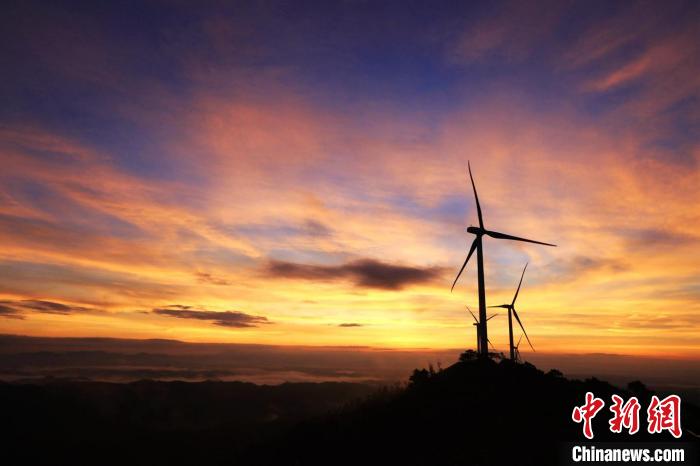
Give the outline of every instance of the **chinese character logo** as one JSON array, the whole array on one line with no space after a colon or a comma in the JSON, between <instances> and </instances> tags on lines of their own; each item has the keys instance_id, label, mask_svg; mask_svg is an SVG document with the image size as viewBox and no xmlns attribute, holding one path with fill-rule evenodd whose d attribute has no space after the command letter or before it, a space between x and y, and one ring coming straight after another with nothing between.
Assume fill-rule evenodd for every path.
<instances>
[{"instance_id":1,"label":"chinese character logo","mask_svg":"<svg viewBox=\"0 0 700 466\"><path fill-rule=\"evenodd\" d=\"M648 432L652 434L668 430L675 438L679 438L682 434L680 423L680 407L681 401L679 396L675 395L671 395L660 401L658 397L653 395L647 411L648 419Z\"/></svg>"},{"instance_id":2,"label":"chinese character logo","mask_svg":"<svg viewBox=\"0 0 700 466\"><path fill-rule=\"evenodd\" d=\"M592 392L586 392L586 403L580 407L575 407L572 413L572 417L573 421L579 423L583 422L583 432L585 437L589 439L593 439L592 420L598 412L602 409L605 404L603 400L595 397Z\"/></svg>"},{"instance_id":3,"label":"chinese character logo","mask_svg":"<svg viewBox=\"0 0 700 466\"><path fill-rule=\"evenodd\" d=\"M654 394L647 409L647 433L654 434L668 431L676 438L680 438L682 434L680 414L681 400L678 395L670 395L661 400ZM633 396L625 402L619 395L612 395L612 404L609 408L613 415L608 423L610 431L614 433L621 433L625 428L630 436L636 433L640 430L639 414L641 406L637 398ZM583 434L588 439L594 439L592 420L605 404L603 400L595 397L593 393L587 391L584 405L574 407L572 414L572 420L577 423L583 423Z\"/></svg>"},{"instance_id":4,"label":"chinese character logo","mask_svg":"<svg viewBox=\"0 0 700 466\"><path fill-rule=\"evenodd\" d=\"M640 405L636 397L632 397L627 402L623 404L623 399L617 395L612 395L613 404L610 408L614 416L609 422L611 432L620 433L623 427L627 429L629 434L632 435L639 431L639 415Z\"/></svg>"}]
</instances>

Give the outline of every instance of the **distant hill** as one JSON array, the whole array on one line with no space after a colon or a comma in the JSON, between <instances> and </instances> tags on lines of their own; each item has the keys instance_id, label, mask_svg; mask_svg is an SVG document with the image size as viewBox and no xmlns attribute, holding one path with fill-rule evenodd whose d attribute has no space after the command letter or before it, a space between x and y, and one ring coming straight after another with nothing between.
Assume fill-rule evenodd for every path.
<instances>
[{"instance_id":1,"label":"distant hill","mask_svg":"<svg viewBox=\"0 0 700 466\"><path fill-rule=\"evenodd\" d=\"M384 465L555 464L564 441L582 442L581 427L570 420L572 407L582 404L585 391L591 391L608 402L614 392L626 397L635 393L645 410L650 393L641 383L631 384L627 391L595 379L582 381L565 379L556 370L545 373L528 364L474 360L465 360L442 370L415 370L408 384L385 387L345 383L309 383L262 386L239 382L162 382L146 381L124 384L54 380L28 384L0 383L0 408L7 432L2 438L3 456L13 465L69 464L74 465L256 465L379 464ZM607 407L594 420L595 441L629 441L630 436L609 434L607 424L610 414ZM699 432L699 408L683 402L683 428ZM632 440L670 441L672 436L639 433ZM687 433L681 441L694 441ZM641 412L642 428L647 424Z\"/></svg>"},{"instance_id":2,"label":"distant hill","mask_svg":"<svg viewBox=\"0 0 700 466\"><path fill-rule=\"evenodd\" d=\"M0 410L4 433L0 438L0 445L3 459L11 458L7 465L142 465L201 464L198 460L205 459L212 464L229 464L240 448L264 435L271 435L295 425L301 420L324 414L349 402L368 395L376 390L377 386L349 383L298 383L267 386L241 382L173 382L143 381L125 384L100 382L45 379L28 383L0 383Z\"/></svg>"},{"instance_id":3,"label":"distant hill","mask_svg":"<svg viewBox=\"0 0 700 466\"><path fill-rule=\"evenodd\" d=\"M393 384L405 381L412 370L430 363L449 363L458 359L463 348L429 350L346 346L324 347L284 346L231 343L196 343L173 340L152 340L76 337L43 337L0 334L0 380L11 381L48 377L126 383L146 379L150 380L199 382L209 380L250 382L261 385L289 382L337 382ZM526 352L525 359L543 370L559 369L569 378L597 377L622 387L632 380L639 379L654 390L681 394L684 399L700 405L700 359L678 359L663 357L610 354L570 354L539 352Z\"/></svg>"}]
</instances>

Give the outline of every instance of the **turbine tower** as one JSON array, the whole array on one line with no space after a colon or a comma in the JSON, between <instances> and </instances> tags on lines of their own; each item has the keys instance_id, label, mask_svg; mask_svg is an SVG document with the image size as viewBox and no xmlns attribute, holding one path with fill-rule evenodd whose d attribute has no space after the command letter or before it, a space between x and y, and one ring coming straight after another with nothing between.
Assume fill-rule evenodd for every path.
<instances>
[{"instance_id":1,"label":"turbine tower","mask_svg":"<svg viewBox=\"0 0 700 466\"><path fill-rule=\"evenodd\" d=\"M519 352L518 347L520 342L519 340L518 345L513 345L513 331L512 318L514 315L526 338L528 343L534 352L534 348L530 341L528 336L515 308L515 304L521 287L524 275L528 264L526 263L522 273L520 281L513 299L511 303L493 306L488 306L491 308L504 308L508 310L509 341L510 355L510 360L516 361L519 356Z\"/></svg>"},{"instance_id":2,"label":"turbine tower","mask_svg":"<svg viewBox=\"0 0 700 466\"><path fill-rule=\"evenodd\" d=\"M556 246L553 244L531 240L502 233L494 231L487 230L484 225L482 213L469 162L468 169L476 204L479 223L479 227L469 226L466 232L476 235L468 254L452 285L452 290L473 253L476 249L477 255L477 267L480 329L479 334L480 339L479 354L483 357L488 357L488 343L485 290L483 256L483 236L486 235L493 238L527 242L549 246Z\"/></svg>"}]
</instances>

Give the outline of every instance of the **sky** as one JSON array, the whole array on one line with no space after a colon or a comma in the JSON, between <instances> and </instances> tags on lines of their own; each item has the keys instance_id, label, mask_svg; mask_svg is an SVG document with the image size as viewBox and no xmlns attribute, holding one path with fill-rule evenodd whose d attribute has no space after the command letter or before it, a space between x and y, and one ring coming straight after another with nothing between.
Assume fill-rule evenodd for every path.
<instances>
[{"instance_id":1,"label":"sky","mask_svg":"<svg viewBox=\"0 0 700 466\"><path fill-rule=\"evenodd\" d=\"M518 299L518 312L538 353L609 353L700 359L700 4L696 2L365 2L45 2L21 1L4 5L0 30L0 333L50 337L166 338L194 342L436 349L475 347L475 332L466 305L477 308L475 263L471 262L453 293L449 289L472 241L465 228L478 222L466 164L471 163L487 228L557 244L556 248L485 238L487 305L510 302L525 262L529 264ZM502 313L489 322L489 337L498 349L507 349L507 320Z\"/></svg>"}]
</instances>

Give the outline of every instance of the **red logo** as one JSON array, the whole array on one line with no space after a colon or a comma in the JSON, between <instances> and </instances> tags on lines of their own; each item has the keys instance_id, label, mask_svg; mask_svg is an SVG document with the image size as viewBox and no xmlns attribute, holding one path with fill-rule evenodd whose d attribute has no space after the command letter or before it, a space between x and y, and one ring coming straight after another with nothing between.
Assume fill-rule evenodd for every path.
<instances>
[{"instance_id":1,"label":"red logo","mask_svg":"<svg viewBox=\"0 0 700 466\"><path fill-rule=\"evenodd\" d=\"M592 423L592 419L603 407L605 403L602 399L597 398L590 392L586 392L586 403L580 407L575 407L572 413L572 418L575 422L579 423L583 422L583 432L586 438L591 439L593 438Z\"/></svg>"},{"instance_id":2,"label":"red logo","mask_svg":"<svg viewBox=\"0 0 700 466\"><path fill-rule=\"evenodd\" d=\"M676 438L680 438L682 434L680 419L681 398L677 395L670 395L662 400L653 395L647 410L648 432L654 434L668 431ZM612 395L612 403L610 410L614 416L608 421L610 431L614 433L621 433L623 429L627 429L627 433L632 435L638 432L640 427L639 419L640 403L636 397L632 397L625 402L619 395ZM603 400L595 397L593 393L587 391L584 405L574 407L572 414L572 420L577 423L583 423L583 433L586 438L593 439L592 420L605 404Z\"/></svg>"},{"instance_id":3,"label":"red logo","mask_svg":"<svg viewBox=\"0 0 700 466\"><path fill-rule=\"evenodd\" d=\"M623 427L627 429L630 435L637 433L639 429L639 415L640 405L636 397L631 397L627 402L623 404L623 399L617 395L612 395L613 404L610 408L614 415L614 416L609 422L611 432L620 433Z\"/></svg>"},{"instance_id":4,"label":"red logo","mask_svg":"<svg viewBox=\"0 0 700 466\"><path fill-rule=\"evenodd\" d=\"M648 432L653 434L667 430L676 438L681 437L682 433L680 425L680 408L681 400L679 396L675 395L670 395L660 401L657 396L652 396L651 402L647 410L648 420Z\"/></svg>"}]
</instances>

